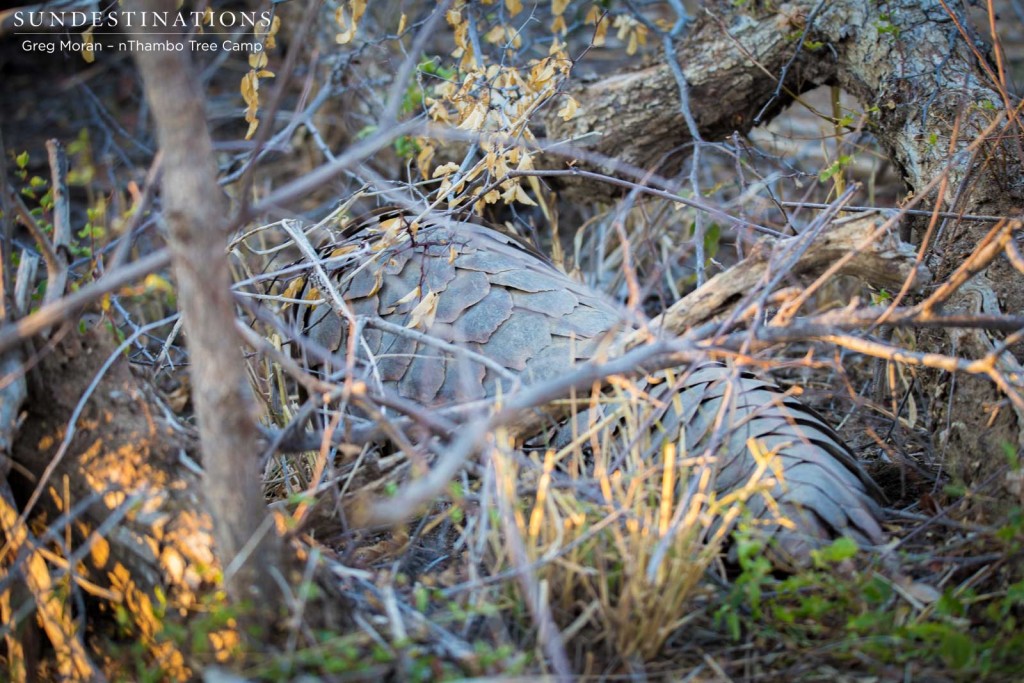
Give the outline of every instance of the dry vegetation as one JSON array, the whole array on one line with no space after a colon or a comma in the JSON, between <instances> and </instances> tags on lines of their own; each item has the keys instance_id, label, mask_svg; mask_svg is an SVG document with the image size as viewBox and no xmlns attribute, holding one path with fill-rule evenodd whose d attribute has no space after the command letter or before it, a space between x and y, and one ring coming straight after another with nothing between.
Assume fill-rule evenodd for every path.
<instances>
[{"instance_id":1,"label":"dry vegetation","mask_svg":"<svg viewBox=\"0 0 1024 683\"><path fill-rule=\"evenodd\" d=\"M0 628L3 675L12 680L228 680L227 667L249 680L439 680L465 677L672 680L1018 680L1024 672L1024 478L1022 474L1024 257L1020 247L1024 134L1019 93L1024 17L1019 2L891 2L601 2L597 1L280 2L260 53L192 53L175 79L154 78L172 62L120 53L31 55L0 20L4 236L0 382ZM564 376L458 409L435 410L378 388L355 339L298 333L310 301L342 313L355 297L329 271L392 247L403 225L382 223L382 243L339 247L338 236L379 206L396 206L420 220L471 220L495 225L620 306L623 333ZM773 380L833 424L885 493L887 543L863 548L846 537L794 558L763 532L788 524L770 492L786 476L763 443L749 442L751 468L730 492L715 494L708 463L736 425L719 419L696 450L668 416L681 397L666 390L709 359ZM411 335L437 312L410 297L408 324L358 321L377 334ZM204 149L201 110L176 111L193 87L203 95L211 145ZM217 290L218 258L195 258L227 253L232 283ZM260 477L270 514L244 488ZM915 45L943 45L926 70ZM230 29L206 29L207 39L225 40Z\"/></svg>"}]
</instances>

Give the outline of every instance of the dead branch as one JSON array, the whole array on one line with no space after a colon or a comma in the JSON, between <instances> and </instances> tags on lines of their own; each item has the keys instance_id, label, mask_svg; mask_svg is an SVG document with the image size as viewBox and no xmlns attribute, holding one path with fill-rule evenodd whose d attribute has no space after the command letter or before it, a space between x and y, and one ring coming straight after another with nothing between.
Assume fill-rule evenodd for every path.
<instances>
[{"instance_id":1,"label":"dead branch","mask_svg":"<svg viewBox=\"0 0 1024 683\"><path fill-rule=\"evenodd\" d=\"M50 139L46 143L51 173L51 190L53 201L53 232L52 247L56 261L55 272L49 272L44 304L54 302L62 297L67 284L72 231L67 186L68 160L63 147L57 139Z\"/></svg>"},{"instance_id":2,"label":"dead branch","mask_svg":"<svg viewBox=\"0 0 1024 683\"><path fill-rule=\"evenodd\" d=\"M930 275L922 265L915 268L913 248L901 241L884 222L874 218L858 218L825 231L806 250L792 266L789 272L799 274L819 272L840 261L847 259L837 272L859 277L872 285L882 287L898 287L913 274L917 283L921 286L929 281ZM774 273L779 255L799 237L776 241L766 237L745 260L715 276L704 285L674 304L651 323L651 333L683 334L688 328L709 320L725 312L727 304L746 294L760 289L768 275ZM639 329L626 340L627 348L641 341L648 332Z\"/></svg>"}]
</instances>

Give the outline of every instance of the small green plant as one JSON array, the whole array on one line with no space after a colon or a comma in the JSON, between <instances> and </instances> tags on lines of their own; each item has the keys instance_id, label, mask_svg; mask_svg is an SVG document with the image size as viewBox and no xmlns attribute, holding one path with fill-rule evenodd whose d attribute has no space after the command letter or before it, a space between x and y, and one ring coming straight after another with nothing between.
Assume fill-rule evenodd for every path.
<instances>
[{"instance_id":1,"label":"small green plant","mask_svg":"<svg viewBox=\"0 0 1024 683\"><path fill-rule=\"evenodd\" d=\"M726 598L715 614L715 625L724 625L733 640L739 640L742 634L742 615L744 610L749 610L751 619L759 619L761 615L762 594L769 581L772 569L770 561L764 555L764 545L752 536L748 526L742 524L733 535L734 546L741 573L734 582Z\"/></svg>"},{"instance_id":2,"label":"small green plant","mask_svg":"<svg viewBox=\"0 0 1024 683\"><path fill-rule=\"evenodd\" d=\"M877 571L854 569L858 550L853 540L842 538L812 554L812 566L783 579L773 577L762 545L741 528L734 536L740 572L715 614L715 624L735 640L751 638L777 642L784 651L798 652L827 644L835 658L874 661L890 666L929 665L963 675L993 675L1019 671L1024 636L1018 626L1024 600L1024 580L1009 585L1005 591L978 595L970 587L948 588L934 601L908 599L907 578L889 578ZM995 535L1006 543L1008 556L1023 537L1024 515L1019 514Z\"/></svg>"},{"instance_id":3,"label":"small green plant","mask_svg":"<svg viewBox=\"0 0 1024 683\"><path fill-rule=\"evenodd\" d=\"M424 107L425 90L422 80L423 75L446 81L452 81L458 76L454 69L442 66L439 57L424 57L417 66L417 78L410 83L405 92L402 99L400 110L401 116L407 116L420 110ZM411 136L399 136L393 144L396 154L403 159L411 159L416 157L422 148L415 138ZM376 126L370 126L360 132L360 136L364 136L376 131Z\"/></svg>"},{"instance_id":4,"label":"small green plant","mask_svg":"<svg viewBox=\"0 0 1024 683\"><path fill-rule=\"evenodd\" d=\"M892 301L893 297L891 292L883 288L871 293L871 302L873 306L885 305Z\"/></svg>"},{"instance_id":5,"label":"small green plant","mask_svg":"<svg viewBox=\"0 0 1024 683\"><path fill-rule=\"evenodd\" d=\"M850 164L853 159L853 157L849 155L841 155L837 160L832 163L825 169L819 173L819 180L825 182L831 179L838 174L841 173L844 168Z\"/></svg>"},{"instance_id":6,"label":"small green plant","mask_svg":"<svg viewBox=\"0 0 1024 683\"><path fill-rule=\"evenodd\" d=\"M79 240L76 244L72 244L71 251L77 257L87 257L91 256L96 246L107 236L106 221L106 203L101 199L96 205L87 209L87 222L76 234Z\"/></svg>"}]
</instances>

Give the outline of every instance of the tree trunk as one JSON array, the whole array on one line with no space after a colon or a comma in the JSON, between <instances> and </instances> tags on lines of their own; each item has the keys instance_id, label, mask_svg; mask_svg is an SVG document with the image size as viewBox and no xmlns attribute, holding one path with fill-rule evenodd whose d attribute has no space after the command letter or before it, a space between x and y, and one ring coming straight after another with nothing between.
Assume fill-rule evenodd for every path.
<instances>
[{"instance_id":1,"label":"tree trunk","mask_svg":"<svg viewBox=\"0 0 1024 683\"><path fill-rule=\"evenodd\" d=\"M155 120L162 160L162 188L163 214L169 229L173 265L190 354L193 400L198 421L205 473L203 481L208 508L214 519L218 550L230 592L237 598L250 600L253 607L271 609L278 591L268 570L279 563L279 542L262 498L260 461L253 407L234 323L235 315L227 253L227 226L224 195L219 188L203 106L204 99L187 50L179 51L134 51ZM151 12L176 10L176 3L168 0L132 0L131 9Z\"/></svg>"}]
</instances>

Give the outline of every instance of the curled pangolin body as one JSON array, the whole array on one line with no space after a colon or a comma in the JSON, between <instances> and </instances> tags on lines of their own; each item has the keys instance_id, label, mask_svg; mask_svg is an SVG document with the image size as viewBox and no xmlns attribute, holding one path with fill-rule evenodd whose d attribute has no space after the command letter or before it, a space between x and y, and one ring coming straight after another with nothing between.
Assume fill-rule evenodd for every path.
<instances>
[{"instance_id":1,"label":"curled pangolin body","mask_svg":"<svg viewBox=\"0 0 1024 683\"><path fill-rule=\"evenodd\" d=\"M630 329L619 309L600 294L566 276L541 255L501 232L471 222L427 221L412 227L400 211L383 211L364 219L346 230L347 236L323 249L323 256L351 253L359 255L330 274L336 289L354 314L419 331L491 360L489 368L474 356L433 346L418 338L362 325L356 352L367 368L367 380L426 407L439 407L490 397L513 389L517 381L525 385L556 377ZM715 490L723 494L746 484L758 467L749 446L753 438L763 451L776 454L774 472L782 475L768 493L751 498L747 505L754 517L766 515L773 501L795 527L769 523L765 526L784 551L800 557L822 540L845 534L866 545L883 542L877 488L842 440L819 415L771 384L720 364L708 363L648 389L666 411L658 422L661 438L679 442L680 451L695 456L714 446ZM343 350L347 325L328 303L297 305L295 315L306 335L330 350ZM305 282L300 298L318 300L324 295Z\"/></svg>"}]
</instances>

